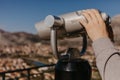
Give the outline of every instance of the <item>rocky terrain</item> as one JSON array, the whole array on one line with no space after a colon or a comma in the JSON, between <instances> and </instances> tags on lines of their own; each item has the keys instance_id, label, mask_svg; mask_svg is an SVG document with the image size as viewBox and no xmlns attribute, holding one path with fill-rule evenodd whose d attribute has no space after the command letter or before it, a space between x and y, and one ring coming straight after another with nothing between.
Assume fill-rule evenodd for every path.
<instances>
[{"instance_id":1,"label":"rocky terrain","mask_svg":"<svg viewBox=\"0 0 120 80\"><path fill-rule=\"evenodd\" d=\"M111 21L112 29L113 27L114 37L116 44L120 44L120 35L119 37L120 33L120 15L117 15L113 17Z\"/></svg>"},{"instance_id":2,"label":"rocky terrain","mask_svg":"<svg viewBox=\"0 0 120 80\"><path fill-rule=\"evenodd\" d=\"M0 30L0 72L8 71L11 70L22 69L29 68L35 66L37 66L32 64L31 60L41 62L48 64L52 64L57 62L57 61L54 57L52 53L51 47L49 41L45 41L40 39L38 35L33 34L24 32L15 32L13 33L5 31L1 29ZM48 68L44 67L46 68L40 68L36 70L34 68L31 72L31 74L34 74L32 80L54 80L54 68ZM86 52L84 56L82 56L82 58L87 59L90 63L92 67L92 80L101 80L99 76L98 69L97 71L94 54L92 47L90 46L92 45L88 45L87 51ZM79 49L81 49L81 43L80 38L75 38L73 39L68 39L60 40L59 43L59 52L64 52L67 48L68 47L76 47ZM115 40L115 45L119 50L120 48L120 28L120 15L119 15L112 17L111 24L114 32ZM8 74L5 76L9 79L12 79L16 77L20 77L22 75L26 75L26 72L17 73L16 71L16 73ZM28 80L25 78L20 78L20 80ZM90 42L89 40L89 44L90 44L91 44Z\"/></svg>"}]
</instances>

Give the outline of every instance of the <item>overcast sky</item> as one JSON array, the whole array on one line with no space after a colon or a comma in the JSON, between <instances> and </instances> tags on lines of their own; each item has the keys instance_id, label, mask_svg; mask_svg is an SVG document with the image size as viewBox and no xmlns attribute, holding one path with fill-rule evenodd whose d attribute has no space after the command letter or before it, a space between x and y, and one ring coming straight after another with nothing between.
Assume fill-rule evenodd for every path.
<instances>
[{"instance_id":1,"label":"overcast sky","mask_svg":"<svg viewBox=\"0 0 120 80\"><path fill-rule=\"evenodd\" d=\"M33 33L36 33L36 31L34 27L34 24L45 18L46 16L50 14L54 15L58 15L63 14L69 12L80 10L92 8L100 9L100 10L105 12L111 16L111 17L115 15L120 14L120 0L0 0L0 28L11 32L22 31Z\"/></svg>"}]
</instances>

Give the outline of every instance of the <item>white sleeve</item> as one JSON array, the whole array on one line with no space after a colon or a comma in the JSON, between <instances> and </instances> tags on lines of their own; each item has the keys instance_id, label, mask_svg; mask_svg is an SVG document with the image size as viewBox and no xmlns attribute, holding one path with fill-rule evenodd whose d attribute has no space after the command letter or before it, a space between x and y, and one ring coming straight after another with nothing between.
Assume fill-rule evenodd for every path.
<instances>
[{"instance_id":1,"label":"white sleeve","mask_svg":"<svg viewBox=\"0 0 120 80\"><path fill-rule=\"evenodd\" d=\"M102 38L100 39L99 39L95 41L94 41L92 45L95 53L96 61L97 66L99 71L102 78L102 80L120 80L120 57L118 54L114 54L119 51L117 50L116 50L113 44L110 40L109 38Z\"/></svg>"}]
</instances>

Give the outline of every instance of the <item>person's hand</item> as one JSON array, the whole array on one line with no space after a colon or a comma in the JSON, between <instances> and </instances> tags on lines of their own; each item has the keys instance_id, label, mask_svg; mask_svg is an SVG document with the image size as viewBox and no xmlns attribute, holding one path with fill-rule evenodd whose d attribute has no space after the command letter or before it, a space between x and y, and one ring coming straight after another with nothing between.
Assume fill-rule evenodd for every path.
<instances>
[{"instance_id":1,"label":"person's hand","mask_svg":"<svg viewBox=\"0 0 120 80\"><path fill-rule=\"evenodd\" d=\"M85 17L87 21L87 22L83 20L80 20L80 24L82 24L85 28L87 32L87 33L91 39L93 41L94 41L101 38L108 37L108 34L106 30L106 25L100 14L98 10L92 9L88 10L85 10L81 13L84 17L85 15Z\"/></svg>"}]
</instances>

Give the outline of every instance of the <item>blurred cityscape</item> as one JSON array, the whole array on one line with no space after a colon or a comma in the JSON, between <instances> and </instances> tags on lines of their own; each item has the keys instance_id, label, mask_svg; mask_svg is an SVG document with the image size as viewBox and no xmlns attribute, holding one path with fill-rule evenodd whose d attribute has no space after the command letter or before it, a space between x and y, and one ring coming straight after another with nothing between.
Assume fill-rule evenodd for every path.
<instances>
[{"instance_id":1,"label":"blurred cityscape","mask_svg":"<svg viewBox=\"0 0 120 80\"><path fill-rule=\"evenodd\" d=\"M48 41L41 40L38 35L33 34L24 32L16 32L12 33L5 31L1 29L0 30L0 72L3 72L12 70L21 69L30 68L36 66L33 62L41 62L47 64L55 64L57 61L52 53L51 46L50 47L50 42ZM33 80L54 80L54 67L44 67L40 68L31 70L31 72L30 73L34 75L30 78ZM91 42L92 41L88 40L89 42L86 53L85 54L82 58L87 59L92 67L92 80L101 80L99 73L97 69L94 54L94 52L91 46ZM64 52L68 47L73 46L71 47L76 47L80 50L81 50L81 46L82 42L81 42L80 38L75 38L73 39L69 39L59 40L59 47L58 45L59 52ZM112 21L111 23L114 33L115 43L114 43L116 48L120 49L120 41L119 43L120 37L120 15L116 15L118 16L114 16L111 21ZM22 76L26 75L26 71L22 71L22 72L19 73L19 72L10 73L6 74L6 79L10 80L14 80L16 77L22 77L19 79L20 80L27 80L27 79L23 77L20 76ZM2 80L2 77L0 77L0 80Z\"/></svg>"}]
</instances>

